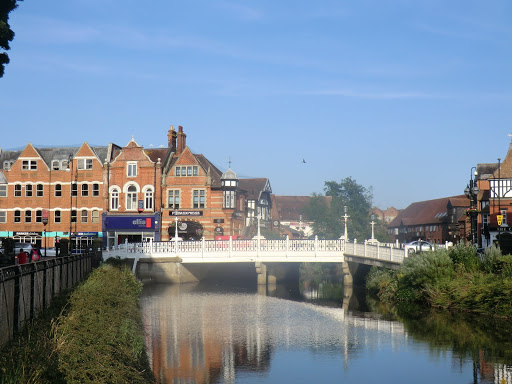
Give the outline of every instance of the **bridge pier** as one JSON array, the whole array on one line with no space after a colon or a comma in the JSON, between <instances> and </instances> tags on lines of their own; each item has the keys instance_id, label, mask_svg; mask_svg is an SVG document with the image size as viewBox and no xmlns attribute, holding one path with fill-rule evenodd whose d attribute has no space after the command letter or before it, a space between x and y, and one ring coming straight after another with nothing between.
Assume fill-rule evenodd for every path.
<instances>
[{"instance_id":1,"label":"bridge pier","mask_svg":"<svg viewBox=\"0 0 512 384\"><path fill-rule=\"evenodd\" d=\"M257 276L257 284L260 285L266 285L267 283L267 267L264 263L258 262L256 262L255 265Z\"/></svg>"},{"instance_id":2,"label":"bridge pier","mask_svg":"<svg viewBox=\"0 0 512 384\"><path fill-rule=\"evenodd\" d=\"M349 267L349 265L347 261L344 261L342 264L343 277L344 285L347 286L352 286L353 284L353 277Z\"/></svg>"}]
</instances>

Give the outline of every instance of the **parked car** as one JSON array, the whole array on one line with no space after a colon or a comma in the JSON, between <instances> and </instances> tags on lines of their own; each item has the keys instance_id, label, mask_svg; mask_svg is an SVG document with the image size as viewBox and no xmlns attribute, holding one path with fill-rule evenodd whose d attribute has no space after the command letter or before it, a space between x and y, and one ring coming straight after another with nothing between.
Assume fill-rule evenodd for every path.
<instances>
[{"instance_id":1,"label":"parked car","mask_svg":"<svg viewBox=\"0 0 512 384\"><path fill-rule=\"evenodd\" d=\"M435 249L432 243L426 241L420 240L416 240L418 241L413 241L405 244L405 250L408 255L411 254L427 251L431 251Z\"/></svg>"},{"instance_id":2,"label":"parked car","mask_svg":"<svg viewBox=\"0 0 512 384\"><path fill-rule=\"evenodd\" d=\"M40 252L43 257L45 256L50 257L55 257L56 255L56 249L52 247L48 247L49 248L42 248L41 247Z\"/></svg>"},{"instance_id":3,"label":"parked car","mask_svg":"<svg viewBox=\"0 0 512 384\"><path fill-rule=\"evenodd\" d=\"M17 242L16 244L15 242L14 252L16 255L21 252L21 249L29 254L32 251L33 247L31 243L25 243Z\"/></svg>"}]
</instances>

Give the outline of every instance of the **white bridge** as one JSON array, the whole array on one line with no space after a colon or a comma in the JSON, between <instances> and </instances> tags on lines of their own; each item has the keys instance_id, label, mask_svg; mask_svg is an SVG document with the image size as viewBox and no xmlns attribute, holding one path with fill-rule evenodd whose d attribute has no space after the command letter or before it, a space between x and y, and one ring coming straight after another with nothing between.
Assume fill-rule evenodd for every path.
<instances>
[{"instance_id":1,"label":"white bridge","mask_svg":"<svg viewBox=\"0 0 512 384\"><path fill-rule=\"evenodd\" d=\"M342 239L330 240L321 240L317 238L310 240L293 240L289 239L277 240L225 240L219 241L203 239L199 241L179 241L132 243L126 243L108 250L103 250L103 258L115 257L135 259L135 265L139 259L158 258L158 259L167 258L177 260L183 263L208 263L259 262L263 263L274 262L331 262L342 263L346 261L352 261L365 264L395 266L401 264L406 256L405 249L391 245L382 245L376 242L357 243L357 242L346 242Z\"/></svg>"}]
</instances>

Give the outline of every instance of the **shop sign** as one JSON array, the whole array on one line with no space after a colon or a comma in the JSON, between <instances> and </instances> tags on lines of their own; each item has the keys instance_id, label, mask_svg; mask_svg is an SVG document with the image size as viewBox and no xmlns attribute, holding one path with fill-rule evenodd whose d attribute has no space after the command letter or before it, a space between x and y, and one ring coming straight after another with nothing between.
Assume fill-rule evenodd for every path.
<instances>
[{"instance_id":1,"label":"shop sign","mask_svg":"<svg viewBox=\"0 0 512 384\"><path fill-rule=\"evenodd\" d=\"M170 211L170 216L188 216L190 217L203 216L203 211Z\"/></svg>"},{"instance_id":2,"label":"shop sign","mask_svg":"<svg viewBox=\"0 0 512 384\"><path fill-rule=\"evenodd\" d=\"M106 229L110 230L123 229L155 229L154 221L155 217L135 216L107 216L105 220L105 225Z\"/></svg>"},{"instance_id":3,"label":"shop sign","mask_svg":"<svg viewBox=\"0 0 512 384\"><path fill-rule=\"evenodd\" d=\"M78 232L77 231L76 236L81 237L96 237L98 236L98 232Z\"/></svg>"},{"instance_id":4,"label":"shop sign","mask_svg":"<svg viewBox=\"0 0 512 384\"><path fill-rule=\"evenodd\" d=\"M144 210L144 201L142 200L138 200L138 212L143 212Z\"/></svg>"},{"instance_id":5,"label":"shop sign","mask_svg":"<svg viewBox=\"0 0 512 384\"><path fill-rule=\"evenodd\" d=\"M42 234L42 232L13 232L13 236L41 236Z\"/></svg>"}]
</instances>

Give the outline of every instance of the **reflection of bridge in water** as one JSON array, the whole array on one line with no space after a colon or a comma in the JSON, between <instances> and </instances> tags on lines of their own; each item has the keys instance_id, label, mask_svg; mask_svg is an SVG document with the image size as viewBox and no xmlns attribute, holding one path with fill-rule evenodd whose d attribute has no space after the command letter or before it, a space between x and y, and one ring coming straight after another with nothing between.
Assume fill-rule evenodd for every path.
<instances>
[{"instance_id":1,"label":"reflection of bridge in water","mask_svg":"<svg viewBox=\"0 0 512 384\"><path fill-rule=\"evenodd\" d=\"M214 377L223 378L223 383L234 383L237 370L258 372L269 370L271 358L278 350L299 348L314 353L327 353L339 356L347 366L352 355L363 349L373 349L385 344L398 348L408 342L408 337L401 323L374 318L356 316L339 308L322 307L309 303L291 301L253 294L194 293L194 285L158 285L147 289L141 300L148 337L147 344L150 360L157 378L162 382L190 382L212 382Z\"/></svg>"}]
</instances>

